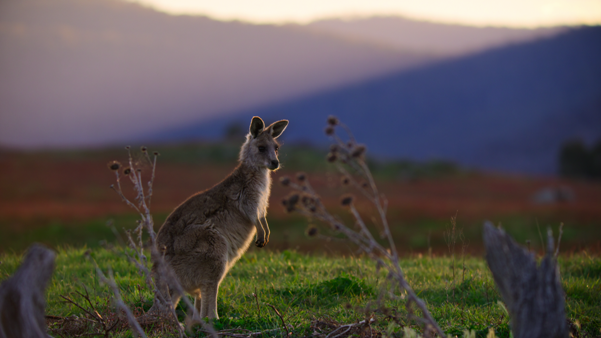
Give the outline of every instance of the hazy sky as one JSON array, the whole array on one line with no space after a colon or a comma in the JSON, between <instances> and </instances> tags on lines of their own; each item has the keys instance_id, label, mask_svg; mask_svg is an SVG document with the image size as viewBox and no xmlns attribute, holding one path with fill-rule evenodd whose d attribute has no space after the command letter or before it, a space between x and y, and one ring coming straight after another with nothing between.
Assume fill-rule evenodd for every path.
<instances>
[{"instance_id":1,"label":"hazy sky","mask_svg":"<svg viewBox=\"0 0 601 338\"><path fill-rule=\"evenodd\" d=\"M235 19L259 23L273 23L296 22L303 23L321 18L347 16L400 15L412 18L451 23L460 23L480 26L485 25L525 27L564 25L601 24L601 0L129 0L149 5L157 9L177 14L203 14L219 19L230 20Z\"/></svg>"}]
</instances>

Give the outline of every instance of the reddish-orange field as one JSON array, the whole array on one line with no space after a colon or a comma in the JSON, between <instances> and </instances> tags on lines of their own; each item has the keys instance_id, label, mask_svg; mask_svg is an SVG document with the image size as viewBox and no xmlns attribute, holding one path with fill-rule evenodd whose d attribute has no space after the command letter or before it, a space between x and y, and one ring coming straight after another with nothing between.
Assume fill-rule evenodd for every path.
<instances>
[{"instance_id":1,"label":"reddish-orange field","mask_svg":"<svg viewBox=\"0 0 601 338\"><path fill-rule=\"evenodd\" d=\"M566 245L574 247L584 245L594 250L599 247L601 228L601 183L560 180L555 178L535 178L481 174L471 174L445 178L409 181L391 181L379 182L380 191L387 197L389 205L389 219L391 224L410 228L420 226L426 219L446 226L450 217L457 214L458 224L480 224L485 218L499 223L514 219L528 220L529 225L541 222L541 227L551 225L556 229L560 221L565 223L566 228L581 235L568 238ZM63 159L46 156L36 156L17 154L4 154L0 159L0 231L22 232L44 226L51 221L75 222L84 223L89 220L124 214L131 214L132 210L121 202L114 191L108 187L115 182L114 173L108 170L106 164L111 158ZM152 205L153 214L166 214L192 193L208 188L218 182L230 172L234 166L207 166L158 162ZM338 207L339 196L347 190L339 184L338 177L333 170L326 173L309 173L311 184L319 191L327 205L331 205L336 212L342 212ZM285 224L290 217L279 203L290 190L275 183L272 192L269 218ZM567 187L573 195L573 200L536 203L533 197L544 188ZM357 206L369 216L370 210L367 202L359 200ZM282 175L296 175L284 169L274 174L274 183ZM131 192L131 185L123 179L124 191Z\"/></svg>"}]
</instances>

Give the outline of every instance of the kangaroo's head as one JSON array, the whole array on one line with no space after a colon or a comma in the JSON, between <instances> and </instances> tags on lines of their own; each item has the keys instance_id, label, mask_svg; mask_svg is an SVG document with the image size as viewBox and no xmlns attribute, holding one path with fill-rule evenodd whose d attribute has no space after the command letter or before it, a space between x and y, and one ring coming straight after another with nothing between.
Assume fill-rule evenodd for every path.
<instances>
[{"instance_id":1,"label":"kangaroo's head","mask_svg":"<svg viewBox=\"0 0 601 338\"><path fill-rule=\"evenodd\" d=\"M280 165L278 158L278 152L279 144L276 139L281 135L288 125L289 121L285 120L278 121L266 127L263 121L260 117L256 116L252 118L246 141L242 146L240 154L240 162L244 163L248 165L260 168L266 168L270 170L277 170Z\"/></svg>"}]
</instances>

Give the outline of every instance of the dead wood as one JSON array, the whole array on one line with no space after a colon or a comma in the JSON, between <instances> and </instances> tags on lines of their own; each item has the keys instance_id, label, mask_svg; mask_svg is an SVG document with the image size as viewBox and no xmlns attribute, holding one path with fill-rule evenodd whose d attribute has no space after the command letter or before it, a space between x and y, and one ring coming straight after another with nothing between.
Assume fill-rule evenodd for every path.
<instances>
[{"instance_id":1,"label":"dead wood","mask_svg":"<svg viewBox=\"0 0 601 338\"><path fill-rule=\"evenodd\" d=\"M558 267L553 251L553 238L550 230L548 235L547 252L538 269L534 254L518 245L512 238L501 229L495 228L489 221L484 224L484 242L486 249L486 259L498 289L510 315L513 338L563 338L568 337L566 318L564 308L564 293L561 287Z\"/></svg>"},{"instance_id":2,"label":"dead wood","mask_svg":"<svg viewBox=\"0 0 601 338\"><path fill-rule=\"evenodd\" d=\"M34 244L29 249L21 265L13 275L0 286L0 338L17 338L22 337L27 338L48 337L45 316L45 301L44 292L51 278L54 269L55 253L39 244Z\"/></svg>"}]
</instances>

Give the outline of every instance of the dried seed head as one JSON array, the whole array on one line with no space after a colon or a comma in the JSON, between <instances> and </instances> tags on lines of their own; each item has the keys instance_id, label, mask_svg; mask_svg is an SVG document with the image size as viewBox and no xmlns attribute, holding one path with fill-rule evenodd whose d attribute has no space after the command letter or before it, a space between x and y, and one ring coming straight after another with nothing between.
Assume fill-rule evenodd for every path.
<instances>
[{"instance_id":1,"label":"dried seed head","mask_svg":"<svg viewBox=\"0 0 601 338\"><path fill-rule=\"evenodd\" d=\"M338 158L337 154L335 153L330 152L330 154L329 152L326 158L327 161L331 163L336 161Z\"/></svg>"},{"instance_id":2,"label":"dried seed head","mask_svg":"<svg viewBox=\"0 0 601 338\"><path fill-rule=\"evenodd\" d=\"M302 195L301 201L304 207L311 212L316 212L315 198L305 195L303 197Z\"/></svg>"},{"instance_id":3,"label":"dried seed head","mask_svg":"<svg viewBox=\"0 0 601 338\"><path fill-rule=\"evenodd\" d=\"M333 154L334 153L338 152L339 148L338 144L333 144L330 146L330 150Z\"/></svg>"},{"instance_id":4,"label":"dried seed head","mask_svg":"<svg viewBox=\"0 0 601 338\"><path fill-rule=\"evenodd\" d=\"M158 152L154 152L154 154L153 152L154 156L158 156L161 154Z\"/></svg>"},{"instance_id":5,"label":"dried seed head","mask_svg":"<svg viewBox=\"0 0 601 338\"><path fill-rule=\"evenodd\" d=\"M310 197L305 195L303 196L302 196L301 200L303 204L303 205L307 206L310 202Z\"/></svg>"},{"instance_id":6,"label":"dried seed head","mask_svg":"<svg viewBox=\"0 0 601 338\"><path fill-rule=\"evenodd\" d=\"M327 136L329 136L333 135L335 131L333 127L331 126L327 126L329 127L326 127L324 131Z\"/></svg>"},{"instance_id":7,"label":"dried seed head","mask_svg":"<svg viewBox=\"0 0 601 338\"><path fill-rule=\"evenodd\" d=\"M341 179L342 186L343 185L348 185L350 182L350 178L346 176L343 176Z\"/></svg>"},{"instance_id":8,"label":"dried seed head","mask_svg":"<svg viewBox=\"0 0 601 338\"><path fill-rule=\"evenodd\" d=\"M131 173L131 169L130 167L126 167L123 171L124 176L125 175L129 175Z\"/></svg>"},{"instance_id":9,"label":"dried seed head","mask_svg":"<svg viewBox=\"0 0 601 338\"><path fill-rule=\"evenodd\" d=\"M314 226L310 226L307 231L307 235L311 237L313 237L317 235L318 233L318 229Z\"/></svg>"},{"instance_id":10,"label":"dried seed head","mask_svg":"<svg viewBox=\"0 0 601 338\"><path fill-rule=\"evenodd\" d=\"M289 196L288 201L289 205L294 206L298 203L299 199L300 198L298 194L293 194Z\"/></svg>"},{"instance_id":11,"label":"dried seed head","mask_svg":"<svg viewBox=\"0 0 601 338\"><path fill-rule=\"evenodd\" d=\"M136 168L136 172L142 172L142 169L140 168Z\"/></svg>"},{"instance_id":12,"label":"dried seed head","mask_svg":"<svg viewBox=\"0 0 601 338\"><path fill-rule=\"evenodd\" d=\"M354 197L351 195L344 195L341 200L341 204L344 206L350 206L352 204Z\"/></svg>"},{"instance_id":13,"label":"dried seed head","mask_svg":"<svg viewBox=\"0 0 601 338\"><path fill-rule=\"evenodd\" d=\"M279 181L282 186L289 186L290 182L290 178L287 176L282 176L284 177L280 177Z\"/></svg>"},{"instance_id":14,"label":"dried seed head","mask_svg":"<svg viewBox=\"0 0 601 338\"><path fill-rule=\"evenodd\" d=\"M327 120L327 123L332 126L338 125L339 123L339 122L338 118L332 115L330 115Z\"/></svg>"},{"instance_id":15,"label":"dried seed head","mask_svg":"<svg viewBox=\"0 0 601 338\"><path fill-rule=\"evenodd\" d=\"M304 182L306 179L306 174L302 172L298 172L300 173L297 173L296 177L299 182Z\"/></svg>"},{"instance_id":16,"label":"dried seed head","mask_svg":"<svg viewBox=\"0 0 601 338\"><path fill-rule=\"evenodd\" d=\"M130 146L126 146L125 149L128 150L130 149Z\"/></svg>"},{"instance_id":17,"label":"dried seed head","mask_svg":"<svg viewBox=\"0 0 601 338\"><path fill-rule=\"evenodd\" d=\"M295 210L295 207L292 205L288 204L286 207L286 211L290 213L291 212Z\"/></svg>"},{"instance_id":18,"label":"dried seed head","mask_svg":"<svg viewBox=\"0 0 601 338\"><path fill-rule=\"evenodd\" d=\"M143 153L146 153L147 151L147 147L143 146L140 148Z\"/></svg>"},{"instance_id":19,"label":"dried seed head","mask_svg":"<svg viewBox=\"0 0 601 338\"><path fill-rule=\"evenodd\" d=\"M288 213L294 211L295 207L299 200L299 195L297 194L292 194L282 201L282 203Z\"/></svg>"},{"instance_id":20,"label":"dried seed head","mask_svg":"<svg viewBox=\"0 0 601 338\"><path fill-rule=\"evenodd\" d=\"M121 166L120 162L116 161L112 161L108 163L108 168L111 170L115 171L119 170Z\"/></svg>"},{"instance_id":21,"label":"dried seed head","mask_svg":"<svg viewBox=\"0 0 601 338\"><path fill-rule=\"evenodd\" d=\"M363 182L361 186L365 189L369 187L368 183L367 182Z\"/></svg>"},{"instance_id":22,"label":"dried seed head","mask_svg":"<svg viewBox=\"0 0 601 338\"><path fill-rule=\"evenodd\" d=\"M341 224L337 223L334 224L334 229L339 231L342 227Z\"/></svg>"},{"instance_id":23,"label":"dried seed head","mask_svg":"<svg viewBox=\"0 0 601 338\"><path fill-rule=\"evenodd\" d=\"M352 157L357 158L361 157L365 154L366 150L366 146L361 144L359 145L358 145L352 150L351 155Z\"/></svg>"}]
</instances>

